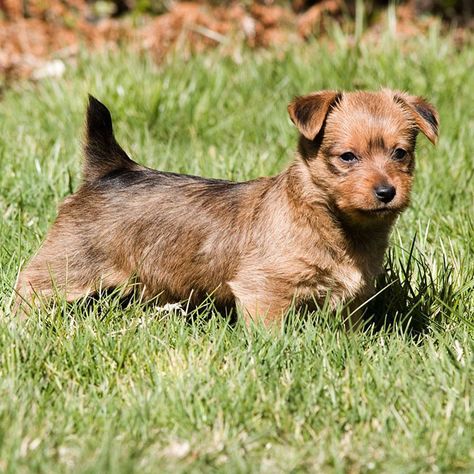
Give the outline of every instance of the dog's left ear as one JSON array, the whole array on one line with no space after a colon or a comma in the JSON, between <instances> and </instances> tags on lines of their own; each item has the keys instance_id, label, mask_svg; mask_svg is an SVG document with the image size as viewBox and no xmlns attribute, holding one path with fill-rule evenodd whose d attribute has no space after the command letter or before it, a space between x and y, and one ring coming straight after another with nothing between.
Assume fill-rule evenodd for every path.
<instances>
[{"instance_id":1,"label":"dog's left ear","mask_svg":"<svg viewBox=\"0 0 474 474\"><path fill-rule=\"evenodd\" d=\"M413 113L415 121L419 129L433 144L437 144L439 123L439 116L435 107L423 98L402 93L395 93L395 101L407 104Z\"/></svg>"},{"instance_id":2,"label":"dog's left ear","mask_svg":"<svg viewBox=\"0 0 474 474\"><path fill-rule=\"evenodd\" d=\"M296 97L288 106L288 112L292 121L303 136L310 140L314 140L318 134L330 109L339 98L341 94L335 91L321 91L304 96Z\"/></svg>"}]
</instances>

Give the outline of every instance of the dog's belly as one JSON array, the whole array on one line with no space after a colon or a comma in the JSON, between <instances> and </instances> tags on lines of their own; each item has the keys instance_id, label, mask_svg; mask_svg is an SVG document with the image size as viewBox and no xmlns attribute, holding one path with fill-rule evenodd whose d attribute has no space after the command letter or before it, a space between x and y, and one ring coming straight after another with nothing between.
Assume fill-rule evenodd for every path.
<instances>
[{"instance_id":1,"label":"dog's belly","mask_svg":"<svg viewBox=\"0 0 474 474\"><path fill-rule=\"evenodd\" d=\"M230 288L226 283L222 283L214 284L210 282L206 285L201 281L199 281L194 278L184 279L182 274L176 274L171 273L163 274L158 280L150 280L145 276L139 279L139 284L146 299L152 299L157 297L160 304L165 303L172 303L186 301L193 305L198 305L207 299L211 299L217 305L229 305L234 303L234 297Z\"/></svg>"}]
</instances>

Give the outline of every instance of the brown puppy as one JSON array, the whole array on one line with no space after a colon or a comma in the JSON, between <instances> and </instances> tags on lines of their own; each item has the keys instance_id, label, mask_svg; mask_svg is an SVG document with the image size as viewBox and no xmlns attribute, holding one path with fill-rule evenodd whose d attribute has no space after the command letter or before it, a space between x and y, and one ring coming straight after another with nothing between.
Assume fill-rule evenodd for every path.
<instances>
[{"instance_id":1,"label":"brown puppy","mask_svg":"<svg viewBox=\"0 0 474 474\"><path fill-rule=\"evenodd\" d=\"M239 304L247 318L261 318L267 323L281 320L287 307L314 301L322 303L328 298L331 305L349 301L359 304L372 293L374 279L381 270L390 230L396 218L408 206L414 168L414 151L417 134L421 130L434 144L438 134L438 115L434 107L421 98L387 90L376 92L343 93L324 91L297 98L288 107L290 117L301 133L296 160L280 175L239 183L156 171L139 165L130 159L114 138L110 113L104 105L90 97L87 115L83 185L60 206L58 216L39 251L19 277L17 289L21 306L38 296L51 297L58 292L70 301L95 292L102 288L127 287L133 279L146 299L158 296L160 303L188 300L196 304L211 293L218 305Z\"/></svg>"}]
</instances>

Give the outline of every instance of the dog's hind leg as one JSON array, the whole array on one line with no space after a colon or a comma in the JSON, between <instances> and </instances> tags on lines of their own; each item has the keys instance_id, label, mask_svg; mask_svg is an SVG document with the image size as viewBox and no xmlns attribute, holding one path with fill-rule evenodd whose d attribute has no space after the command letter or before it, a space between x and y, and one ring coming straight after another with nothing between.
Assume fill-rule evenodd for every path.
<instances>
[{"instance_id":1,"label":"dog's hind leg","mask_svg":"<svg viewBox=\"0 0 474 474\"><path fill-rule=\"evenodd\" d=\"M66 226L61 226L60 222L56 222L38 253L20 274L16 288L17 297L15 308L27 313L28 307L57 296L68 301L73 301L102 289L113 288L126 284L128 279L128 274L119 268L105 255L98 248L87 245L79 232L65 230Z\"/></svg>"}]
</instances>

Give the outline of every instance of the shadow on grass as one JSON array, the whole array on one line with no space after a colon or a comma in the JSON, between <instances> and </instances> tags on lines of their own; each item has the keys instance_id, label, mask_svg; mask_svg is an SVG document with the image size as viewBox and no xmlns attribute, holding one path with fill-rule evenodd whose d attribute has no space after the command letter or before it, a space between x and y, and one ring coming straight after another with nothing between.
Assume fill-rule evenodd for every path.
<instances>
[{"instance_id":1,"label":"shadow on grass","mask_svg":"<svg viewBox=\"0 0 474 474\"><path fill-rule=\"evenodd\" d=\"M415 248L416 237L409 250L402 250L409 257L405 259L400 256L396 256L393 248L388 251L384 273L376 280L376 296L366 304L365 317L368 326L376 330L391 330L395 328L413 336L419 336L425 333L431 328L442 328L446 321L445 317L455 305L456 293L452 281L452 268L443 258L443 265L437 269L433 269L424 255Z\"/></svg>"},{"instance_id":2,"label":"shadow on grass","mask_svg":"<svg viewBox=\"0 0 474 474\"><path fill-rule=\"evenodd\" d=\"M176 313L181 315L189 324L195 323L198 321L205 322L217 315L225 319L232 327L237 323L238 317L235 304L223 305L217 304L210 296L200 303L192 303L189 301L185 301L173 303L160 303L159 296L147 301L143 300L138 292L132 292L124 296L120 289L104 289L97 293L88 296L79 301L69 303L65 303L65 312L70 313L78 305L87 312L95 311L101 321L115 316L117 309L121 312L142 312L159 316L165 316L170 313Z\"/></svg>"}]
</instances>

